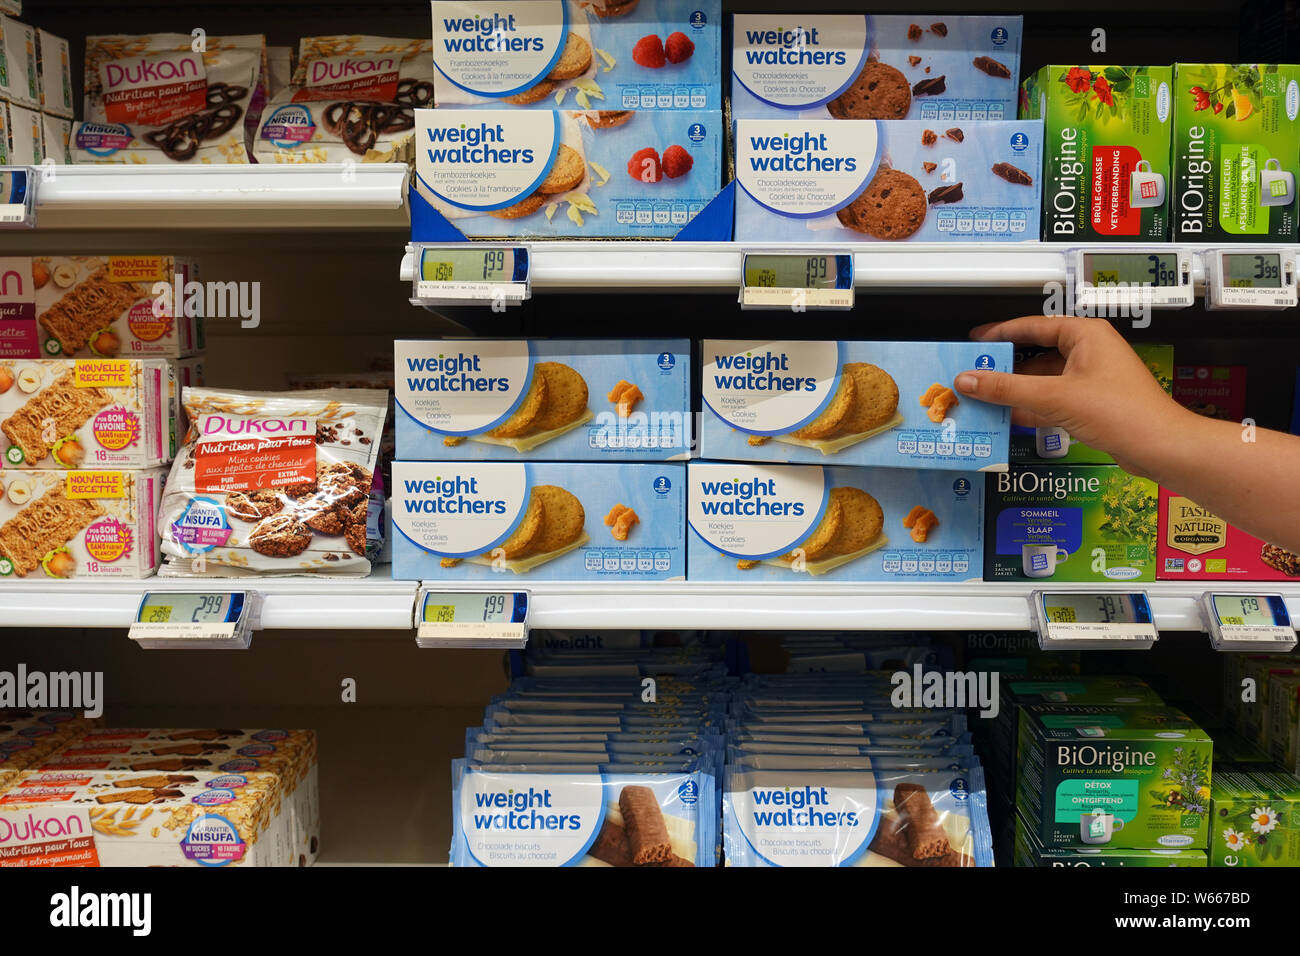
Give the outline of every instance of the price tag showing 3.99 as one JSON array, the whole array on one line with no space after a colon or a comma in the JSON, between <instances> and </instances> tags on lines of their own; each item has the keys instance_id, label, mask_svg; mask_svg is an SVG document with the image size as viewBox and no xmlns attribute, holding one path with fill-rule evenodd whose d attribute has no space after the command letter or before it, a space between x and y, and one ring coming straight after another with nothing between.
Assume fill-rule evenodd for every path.
<instances>
[{"instance_id":1,"label":"price tag showing 3.99","mask_svg":"<svg viewBox=\"0 0 1300 956\"><path fill-rule=\"evenodd\" d=\"M1042 649L1149 649L1158 638L1148 598L1144 592L1124 593L1098 592L1070 593L1034 591L1030 599L1032 615Z\"/></svg>"},{"instance_id":2,"label":"price tag showing 3.99","mask_svg":"<svg viewBox=\"0 0 1300 956\"><path fill-rule=\"evenodd\" d=\"M412 305L517 305L531 296L529 272L530 258L528 248L478 244L461 246L416 246L416 271L413 284Z\"/></svg>"},{"instance_id":3,"label":"price tag showing 3.99","mask_svg":"<svg viewBox=\"0 0 1300 956\"><path fill-rule=\"evenodd\" d=\"M451 593L426 589L421 592L417 602L417 644L423 648L486 648L523 649L527 639L528 594L524 592L469 592Z\"/></svg>"},{"instance_id":4,"label":"price tag showing 3.99","mask_svg":"<svg viewBox=\"0 0 1300 956\"><path fill-rule=\"evenodd\" d=\"M1207 294L1207 307L1211 309L1284 309L1296 307L1298 301L1295 253L1274 248L1247 250L1211 250L1205 254Z\"/></svg>"},{"instance_id":5,"label":"price tag showing 3.99","mask_svg":"<svg viewBox=\"0 0 1300 956\"><path fill-rule=\"evenodd\" d=\"M743 256L743 277L739 301L743 309L780 309L798 311L817 309L851 310L854 303L853 255L812 252L793 254L774 254L750 253Z\"/></svg>"},{"instance_id":6,"label":"price tag showing 3.99","mask_svg":"<svg viewBox=\"0 0 1300 956\"><path fill-rule=\"evenodd\" d=\"M143 597L128 636L145 649L245 649L250 645L252 632L259 624L260 599L255 591L194 593L157 591L148 593Z\"/></svg>"}]
</instances>

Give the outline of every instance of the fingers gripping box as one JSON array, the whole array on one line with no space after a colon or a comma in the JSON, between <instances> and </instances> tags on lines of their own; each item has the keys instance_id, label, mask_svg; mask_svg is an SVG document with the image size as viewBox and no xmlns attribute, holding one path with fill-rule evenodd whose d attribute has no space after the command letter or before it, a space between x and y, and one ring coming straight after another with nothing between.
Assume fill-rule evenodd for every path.
<instances>
[{"instance_id":1,"label":"fingers gripping box","mask_svg":"<svg viewBox=\"0 0 1300 956\"><path fill-rule=\"evenodd\" d=\"M977 472L909 472L887 469L691 462L688 466L689 576L694 581L737 581L751 583L960 581L979 580L982 572L982 520L984 475Z\"/></svg>"},{"instance_id":2,"label":"fingers gripping box","mask_svg":"<svg viewBox=\"0 0 1300 956\"><path fill-rule=\"evenodd\" d=\"M1008 467L1010 410L958 396L950 386L957 374L970 369L1011 370L1013 349L1008 343L929 343L821 341L704 340L703 349L701 456L713 459L879 466L925 469L1000 471Z\"/></svg>"},{"instance_id":3,"label":"fingers gripping box","mask_svg":"<svg viewBox=\"0 0 1300 956\"><path fill-rule=\"evenodd\" d=\"M852 242L881 241L1020 241L1037 239L1041 206L1038 179L1042 153L1042 121L1034 120L1011 122L739 119L736 132L736 239L753 241Z\"/></svg>"},{"instance_id":4,"label":"fingers gripping box","mask_svg":"<svg viewBox=\"0 0 1300 956\"><path fill-rule=\"evenodd\" d=\"M686 340L579 341L480 340L396 341L395 346L396 433L400 458L407 460L663 460L688 457L691 434L690 405L690 343Z\"/></svg>"},{"instance_id":5,"label":"fingers gripping box","mask_svg":"<svg viewBox=\"0 0 1300 956\"><path fill-rule=\"evenodd\" d=\"M685 470L682 464L661 463L647 464L471 463L398 461L393 464L393 577L400 580L488 580L524 583L537 580L592 581L645 581L682 580L685 576Z\"/></svg>"},{"instance_id":6,"label":"fingers gripping box","mask_svg":"<svg viewBox=\"0 0 1300 956\"><path fill-rule=\"evenodd\" d=\"M509 109L598 108L694 111L721 109L721 0L432 0L436 106L440 109L491 106Z\"/></svg>"},{"instance_id":7,"label":"fingers gripping box","mask_svg":"<svg viewBox=\"0 0 1300 956\"><path fill-rule=\"evenodd\" d=\"M417 110L416 176L411 195L413 240L441 242L452 228L463 237L673 238L719 194L722 176L723 121L721 112L547 111L512 112L491 109L467 111Z\"/></svg>"},{"instance_id":8,"label":"fingers gripping box","mask_svg":"<svg viewBox=\"0 0 1300 956\"><path fill-rule=\"evenodd\" d=\"M905 119L974 121L1015 118L1022 17L959 17L916 14L906 16L785 14L737 14L733 16L731 98L733 115L740 117L805 116L815 118L900 120Z\"/></svg>"}]
</instances>

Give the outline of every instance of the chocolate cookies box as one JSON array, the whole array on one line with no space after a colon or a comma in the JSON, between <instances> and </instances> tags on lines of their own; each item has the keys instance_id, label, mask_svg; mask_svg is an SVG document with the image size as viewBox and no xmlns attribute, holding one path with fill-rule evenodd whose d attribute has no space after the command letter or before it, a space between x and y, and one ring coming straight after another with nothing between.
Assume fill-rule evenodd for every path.
<instances>
[{"instance_id":1,"label":"chocolate cookies box","mask_svg":"<svg viewBox=\"0 0 1300 956\"><path fill-rule=\"evenodd\" d=\"M937 343L824 341L704 340L700 455L717 460L818 463L923 469L999 471L1007 468L1010 415L1008 409L958 396L950 386L959 373L972 369L1011 370L1013 349L1006 343Z\"/></svg>"},{"instance_id":2,"label":"chocolate cookies box","mask_svg":"<svg viewBox=\"0 0 1300 956\"><path fill-rule=\"evenodd\" d=\"M866 14L819 15L800 11L780 14L737 14L733 15L731 102L734 117L799 117L811 118L956 121L1002 120L1015 118L1022 28L1021 16L870 15Z\"/></svg>"},{"instance_id":3,"label":"chocolate cookies box","mask_svg":"<svg viewBox=\"0 0 1300 956\"><path fill-rule=\"evenodd\" d=\"M982 564L982 489L985 476L977 472L900 471L895 469L781 465L751 465L693 461L688 464L689 578L694 581L730 581L754 584L939 581L946 582L980 580Z\"/></svg>"},{"instance_id":4,"label":"chocolate cookies box","mask_svg":"<svg viewBox=\"0 0 1300 956\"><path fill-rule=\"evenodd\" d=\"M1043 129L1041 120L976 122L940 120L897 121L741 118L736 122L735 173L737 181L735 239L744 241L853 242L888 241L1021 241L1038 239Z\"/></svg>"},{"instance_id":5,"label":"chocolate cookies box","mask_svg":"<svg viewBox=\"0 0 1300 956\"><path fill-rule=\"evenodd\" d=\"M396 436L399 457L406 460L667 460L688 458L691 440L690 377L690 343L686 340L447 340L395 342Z\"/></svg>"},{"instance_id":6,"label":"chocolate cookies box","mask_svg":"<svg viewBox=\"0 0 1300 956\"><path fill-rule=\"evenodd\" d=\"M657 581L685 579L685 469L681 463L607 463L419 462L399 461L393 463L392 516L393 540L393 578L401 580L487 580L525 583L536 580L589 581Z\"/></svg>"},{"instance_id":7,"label":"chocolate cookies box","mask_svg":"<svg viewBox=\"0 0 1300 956\"><path fill-rule=\"evenodd\" d=\"M683 238L730 240L732 214L731 191L721 191L724 130L721 112L672 112L612 110L510 112L498 108L460 111L416 110L416 174L410 196L413 241L444 242L475 238Z\"/></svg>"},{"instance_id":8,"label":"chocolate cookies box","mask_svg":"<svg viewBox=\"0 0 1300 956\"><path fill-rule=\"evenodd\" d=\"M432 0L436 108L440 110L492 106L508 109L623 109L694 111L721 110L721 0Z\"/></svg>"}]
</instances>

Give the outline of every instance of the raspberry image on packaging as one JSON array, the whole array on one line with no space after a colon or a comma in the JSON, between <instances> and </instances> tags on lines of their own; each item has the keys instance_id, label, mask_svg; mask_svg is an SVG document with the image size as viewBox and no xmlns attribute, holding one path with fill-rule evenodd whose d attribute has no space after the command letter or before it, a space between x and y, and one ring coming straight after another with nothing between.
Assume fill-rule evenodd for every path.
<instances>
[{"instance_id":1,"label":"raspberry image on packaging","mask_svg":"<svg viewBox=\"0 0 1300 956\"><path fill-rule=\"evenodd\" d=\"M683 63L691 57L695 50L695 44L683 33L679 31L668 35L665 45L665 52L668 62L675 64Z\"/></svg>"},{"instance_id":2,"label":"raspberry image on packaging","mask_svg":"<svg viewBox=\"0 0 1300 956\"><path fill-rule=\"evenodd\" d=\"M657 35L647 35L639 40L633 48L633 59L638 65L653 69L658 69L666 66L667 58L663 43Z\"/></svg>"},{"instance_id":3,"label":"raspberry image on packaging","mask_svg":"<svg viewBox=\"0 0 1300 956\"><path fill-rule=\"evenodd\" d=\"M671 178L678 178L689 173L694 164L694 160L690 153L679 145L673 145L664 151L662 159L662 167L664 174Z\"/></svg>"},{"instance_id":4,"label":"raspberry image on packaging","mask_svg":"<svg viewBox=\"0 0 1300 956\"><path fill-rule=\"evenodd\" d=\"M658 151L652 147L646 147L636 152L628 162L628 171L632 178L642 182L657 183L663 178L663 167Z\"/></svg>"}]
</instances>

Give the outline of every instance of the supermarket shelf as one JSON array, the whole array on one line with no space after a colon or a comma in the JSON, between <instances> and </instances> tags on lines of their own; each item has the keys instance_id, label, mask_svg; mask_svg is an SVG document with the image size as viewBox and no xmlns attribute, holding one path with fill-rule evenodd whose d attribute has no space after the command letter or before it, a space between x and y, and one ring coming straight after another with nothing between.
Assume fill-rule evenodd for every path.
<instances>
[{"instance_id":1,"label":"supermarket shelf","mask_svg":"<svg viewBox=\"0 0 1300 956\"><path fill-rule=\"evenodd\" d=\"M146 227L171 229L256 228L406 228L409 222L405 194L409 168L404 164L307 164L292 166L261 165L188 167L154 166L62 166L38 168L37 231L66 229L117 230Z\"/></svg>"},{"instance_id":2,"label":"supermarket shelf","mask_svg":"<svg viewBox=\"0 0 1300 956\"><path fill-rule=\"evenodd\" d=\"M0 591L0 617L8 627L127 628L132 622L143 594L148 591L258 590L263 597L261 620L263 629L399 629L412 630L416 584L393 581L385 569L370 578L309 579L305 578L276 578L204 579L152 578L136 581L85 581L70 583L53 581L7 582Z\"/></svg>"},{"instance_id":3,"label":"supermarket shelf","mask_svg":"<svg viewBox=\"0 0 1300 956\"><path fill-rule=\"evenodd\" d=\"M699 291L738 292L743 252L791 253L828 251L828 246L812 244L659 242L549 242L529 242L532 286L535 291ZM929 291L966 290L989 292L1041 292L1045 283L1067 281L1067 263L1073 250L1116 252L1127 248L1109 244L1068 245L1033 241L1021 243L884 244L834 245L834 251L852 251L855 258L855 284L858 289L887 290L925 288ZM414 256L408 247L399 267L402 281L411 282L414 275ZM1199 255L1193 255L1193 280L1200 291L1205 277ZM1158 245L1161 251L1189 250L1197 254L1208 247L1174 244Z\"/></svg>"}]
</instances>

